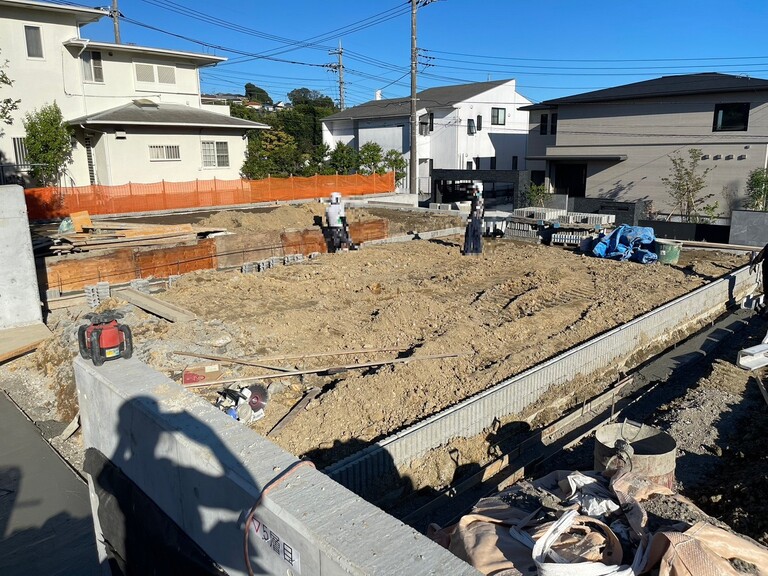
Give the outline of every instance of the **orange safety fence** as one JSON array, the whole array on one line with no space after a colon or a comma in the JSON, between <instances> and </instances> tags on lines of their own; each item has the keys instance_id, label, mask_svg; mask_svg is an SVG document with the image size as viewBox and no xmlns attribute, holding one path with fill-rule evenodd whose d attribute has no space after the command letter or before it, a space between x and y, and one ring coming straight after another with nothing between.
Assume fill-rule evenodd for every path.
<instances>
[{"instance_id":1,"label":"orange safety fence","mask_svg":"<svg viewBox=\"0 0 768 576\"><path fill-rule=\"evenodd\" d=\"M116 186L93 185L80 187L34 188L24 190L29 220L46 220L64 217L73 212L87 211L91 214L117 214L213 207L264 202L304 200L325 197L336 191L345 196L357 196L395 191L395 173L391 172L383 175L318 175L309 177L269 178L258 180L198 180L185 182L133 183Z\"/></svg>"}]
</instances>

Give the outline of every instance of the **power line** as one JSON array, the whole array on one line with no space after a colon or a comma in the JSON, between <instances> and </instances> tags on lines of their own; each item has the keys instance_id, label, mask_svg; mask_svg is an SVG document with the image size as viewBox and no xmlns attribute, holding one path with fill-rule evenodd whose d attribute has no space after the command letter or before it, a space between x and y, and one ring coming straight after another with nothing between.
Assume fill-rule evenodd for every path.
<instances>
[{"instance_id":1,"label":"power line","mask_svg":"<svg viewBox=\"0 0 768 576\"><path fill-rule=\"evenodd\" d=\"M486 59L493 59L519 61L552 62L569 62L574 63L595 62L672 62L695 61L699 62L705 60L719 61L722 60L737 60L768 59L768 56L748 56L726 57L674 58L648 59L564 59L560 58L554 59L509 57L485 55L471 54L437 50L427 49L422 50L429 52Z\"/></svg>"}]
</instances>

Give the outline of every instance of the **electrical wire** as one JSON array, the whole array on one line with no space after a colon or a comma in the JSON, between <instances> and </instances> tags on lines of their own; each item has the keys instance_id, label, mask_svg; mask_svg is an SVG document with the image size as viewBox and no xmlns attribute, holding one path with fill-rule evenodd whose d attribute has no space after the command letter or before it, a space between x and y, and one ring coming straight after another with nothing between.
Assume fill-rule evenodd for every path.
<instances>
[{"instance_id":1,"label":"electrical wire","mask_svg":"<svg viewBox=\"0 0 768 576\"><path fill-rule=\"evenodd\" d=\"M244 529L243 546L243 551L245 563L249 576L255 576L250 561L249 538L251 526L255 518L256 511L261 502L267 494L285 481L303 467L307 467L316 468L313 462L309 460L302 460L293 463L268 482L264 486L250 510L246 518Z\"/></svg>"},{"instance_id":2,"label":"electrical wire","mask_svg":"<svg viewBox=\"0 0 768 576\"><path fill-rule=\"evenodd\" d=\"M124 16L122 20L141 27L155 31L214 49L236 54L240 54L250 56L258 56L253 53L208 42L168 31ZM329 68L331 64L323 64L311 63L289 60L265 56L259 56L257 57L273 61L305 66L323 68Z\"/></svg>"}]
</instances>

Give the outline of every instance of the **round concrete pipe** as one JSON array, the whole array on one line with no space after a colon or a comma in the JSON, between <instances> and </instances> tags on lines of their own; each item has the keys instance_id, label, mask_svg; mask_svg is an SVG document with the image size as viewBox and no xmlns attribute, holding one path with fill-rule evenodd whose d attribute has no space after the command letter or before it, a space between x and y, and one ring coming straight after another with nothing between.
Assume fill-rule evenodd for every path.
<instances>
[{"instance_id":1,"label":"round concrete pipe","mask_svg":"<svg viewBox=\"0 0 768 576\"><path fill-rule=\"evenodd\" d=\"M676 442L670 435L656 428L628 421L622 423L610 424L598 429L595 436L594 463L595 470L600 471L622 467L645 476L651 480L669 488L673 488L675 477L676 451Z\"/></svg>"}]
</instances>

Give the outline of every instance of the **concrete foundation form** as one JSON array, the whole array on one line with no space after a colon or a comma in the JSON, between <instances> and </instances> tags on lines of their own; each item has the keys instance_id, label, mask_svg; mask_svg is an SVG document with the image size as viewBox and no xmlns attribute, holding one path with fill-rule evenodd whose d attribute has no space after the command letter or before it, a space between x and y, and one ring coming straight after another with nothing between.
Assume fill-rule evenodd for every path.
<instances>
[{"instance_id":1,"label":"concrete foundation form","mask_svg":"<svg viewBox=\"0 0 768 576\"><path fill-rule=\"evenodd\" d=\"M309 466L298 467L296 458L136 359L112 361L99 368L77 357L74 364L86 448L105 455L214 561L233 576L247 574L244 561L243 533L248 512L258 501L251 526L249 556L254 573L282 575L416 574L433 575L470 575L478 572L435 543L391 517ZM125 513L125 526L105 525L104 500L100 503L97 494L116 499L121 510L128 510L134 504L120 500L120 494L111 494L100 476L88 478L101 559L108 557L102 534L131 529L129 523L143 520ZM130 548L132 543L120 543L128 559L147 552Z\"/></svg>"}]
</instances>

